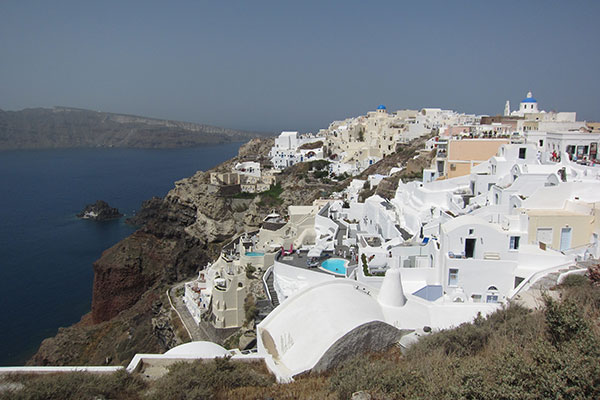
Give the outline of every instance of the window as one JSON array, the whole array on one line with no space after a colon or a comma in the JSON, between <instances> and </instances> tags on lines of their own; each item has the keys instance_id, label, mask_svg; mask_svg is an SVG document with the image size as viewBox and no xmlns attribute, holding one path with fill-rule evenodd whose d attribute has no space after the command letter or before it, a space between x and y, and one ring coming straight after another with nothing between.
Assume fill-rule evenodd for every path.
<instances>
[{"instance_id":1,"label":"window","mask_svg":"<svg viewBox=\"0 0 600 400\"><path fill-rule=\"evenodd\" d=\"M471 227L468 231L469 236L470 235L473 235L474 233L474 229L472 228Z\"/></svg>"},{"instance_id":2,"label":"window","mask_svg":"<svg viewBox=\"0 0 600 400\"><path fill-rule=\"evenodd\" d=\"M544 142L541 138L539 141L539 146L542 147Z\"/></svg>"},{"instance_id":3,"label":"window","mask_svg":"<svg viewBox=\"0 0 600 400\"><path fill-rule=\"evenodd\" d=\"M488 288L488 292L486 296L486 303L497 303L498 301L499 296L498 295L498 290L496 286L491 286L489 287Z\"/></svg>"},{"instance_id":4,"label":"window","mask_svg":"<svg viewBox=\"0 0 600 400\"><path fill-rule=\"evenodd\" d=\"M450 170L452 171L456 171L456 164L452 164L454 163L450 164Z\"/></svg>"},{"instance_id":5,"label":"window","mask_svg":"<svg viewBox=\"0 0 600 400\"><path fill-rule=\"evenodd\" d=\"M482 295L480 294L472 294L471 297L472 301L476 303L480 303L482 300Z\"/></svg>"},{"instance_id":6,"label":"window","mask_svg":"<svg viewBox=\"0 0 600 400\"><path fill-rule=\"evenodd\" d=\"M525 159L526 157L526 148L519 148L519 159Z\"/></svg>"},{"instance_id":7,"label":"window","mask_svg":"<svg viewBox=\"0 0 600 400\"><path fill-rule=\"evenodd\" d=\"M451 286L456 286L458 283L458 269L454 269L450 268L449 271L448 285Z\"/></svg>"},{"instance_id":8,"label":"window","mask_svg":"<svg viewBox=\"0 0 600 400\"><path fill-rule=\"evenodd\" d=\"M498 301L498 295L496 294L488 294L486 297L486 303L497 303Z\"/></svg>"},{"instance_id":9,"label":"window","mask_svg":"<svg viewBox=\"0 0 600 400\"><path fill-rule=\"evenodd\" d=\"M516 276L515 275L514 288L516 288L523 282L525 278Z\"/></svg>"},{"instance_id":10,"label":"window","mask_svg":"<svg viewBox=\"0 0 600 400\"><path fill-rule=\"evenodd\" d=\"M518 250L519 248L519 246L520 236L511 236L510 239L509 249L512 250ZM516 208L516 205L515 206Z\"/></svg>"}]
</instances>

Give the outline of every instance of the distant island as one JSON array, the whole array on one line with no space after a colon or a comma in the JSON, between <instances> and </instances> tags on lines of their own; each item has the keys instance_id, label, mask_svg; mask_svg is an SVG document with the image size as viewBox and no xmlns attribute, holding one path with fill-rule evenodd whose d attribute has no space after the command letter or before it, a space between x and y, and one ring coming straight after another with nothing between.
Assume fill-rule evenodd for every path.
<instances>
[{"instance_id":1,"label":"distant island","mask_svg":"<svg viewBox=\"0 0 600 400\"><path fill-rule=\"evenodd\" d=\"M271 136L273 133L242 131L201 124L158 119L64 107L34 108L17 111L0 111L0 150L21 149L102 147L151 148L180 148L228 142L245 142L254 137Z\"/></svg>"}]
</instances>

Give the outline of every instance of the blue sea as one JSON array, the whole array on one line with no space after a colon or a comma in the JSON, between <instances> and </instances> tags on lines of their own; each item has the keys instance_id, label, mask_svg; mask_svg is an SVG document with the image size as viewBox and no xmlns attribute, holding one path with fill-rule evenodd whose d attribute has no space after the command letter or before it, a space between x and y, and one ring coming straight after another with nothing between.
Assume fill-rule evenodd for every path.
<instances>
[{"instance_id":1,"label":"blue sea","mask_svg":"<svg viewBox=\"0 0 600 400\"><path fill-rule=\"evenodd\" d=\"M90 311L93 279L92 263L99 258L102 252L133 232L133 228L124 223L126 217L134 214L140 208L142 201L155 196L163 196L173 187L176 180L193 175L197 170L205 170L236 155L240 142L189 149L148 150L136 149L75 149L10 151L0 152L0 320L0 365L23 365L36 351L43 339L55 335L59 327L68 326L78 321L82 315ZM86 205L100 199L106 201L127 216L119 220L98 222L77 219L75 215Z\"/></svg>"}]
</instances>

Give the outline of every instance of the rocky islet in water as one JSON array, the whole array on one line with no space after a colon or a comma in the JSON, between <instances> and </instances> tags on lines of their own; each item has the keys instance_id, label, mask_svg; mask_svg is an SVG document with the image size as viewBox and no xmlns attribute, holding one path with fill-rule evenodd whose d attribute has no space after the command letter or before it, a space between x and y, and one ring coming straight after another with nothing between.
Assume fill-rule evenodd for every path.
<instances>
[{"instance_id":1,"label":"rocky islet in water","mask_svg":"<svg viewBox=\"0 0 600 400\"><path fill-rule=\"evenodd\" d=\"M93 204L89 204L76 216L82 219L90 219L96 221L104 221L121 218L123 215L118 209L110 206L107 202L100 200Z\"/></svg>"}]
</instances>

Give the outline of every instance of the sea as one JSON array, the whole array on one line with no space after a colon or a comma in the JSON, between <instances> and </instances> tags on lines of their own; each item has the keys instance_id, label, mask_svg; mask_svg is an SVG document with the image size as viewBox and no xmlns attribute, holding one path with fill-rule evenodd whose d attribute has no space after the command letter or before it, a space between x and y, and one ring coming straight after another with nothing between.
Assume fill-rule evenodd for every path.
<instances>
[{"instance_id":1,"label":"sea","mask_svg":"<svg viewBox=\"0 0 600 400\"><path fill-rule=\"evenodd\" d=\"M186 149L63 149L4 151L0 153L0 365L23 365L37 350L42 340L55 335L59 327L65 327L79 321L82 316L90 311L93 279L93 262L101 256L102 252L135 231L124 220L139 210L143 201L154 196L163 196L174 187L174 181L193 175L196 171L208 169L236 155L241 143L230 143ZM76 214L95 200L104 200L126 215L122 219L103 222L77 219Z\"/></svg>"}]
</instances>

